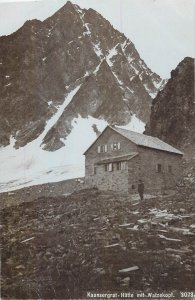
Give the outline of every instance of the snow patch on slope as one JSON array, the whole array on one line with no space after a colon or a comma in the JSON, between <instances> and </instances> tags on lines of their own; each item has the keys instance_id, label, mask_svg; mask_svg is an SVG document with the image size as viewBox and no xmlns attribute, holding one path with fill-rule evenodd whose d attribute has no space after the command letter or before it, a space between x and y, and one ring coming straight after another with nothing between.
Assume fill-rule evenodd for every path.
<instances>
[{"instance_id":1,"label":"snow patch on slope","mask_svg":"<svg viewBox=\"0 0 195 300\"><path fill-rule=\"evenodd\" d=\"M69 104L72 100L72 99L78 91L79 90L81 85L78 85L76 88L71 91L65 99L65 100L62 105L58 106L57 111L47 123L45 128L41 135L38 137L37 141L43 141L44 138L49 131L57 122L63 113L65 109Z\"/></svg>"},{"instance_id":2,"label":"snow patch on slope","mask_svg":"<svg viewBox=\"0 0 195 300\"><path fill-rule=\"evenodd\" d=\"M120 86L125 84L118 78L117 74L113 71L112 72L114 76L118 82Z\"/></svg>"},{"instance_id":3,"label":"snow patch on slope","mask_svg":"<svg viewBox=\"0 0 195 300\"><path fill-rule=\"evenodd\" d=\"M141 121L141 120L137 118L135 114L133 116L132 114L131 120L128 124L124 126L120 126L120 128L129 130L134 131L139 133L143 133L145 129L145 123Z\"/></svg>"},{"instance_id":4,"label":"snow patch on slope","mask_svg":"<svg viewBox=\"0 0 195 300\"><path fill-rule=\"evenodd\" d=\"M83 153L93 142L97 137L92 127L95 123L99 131L103 131L107 124L105 121L95 119L91 117L84 119L80 117L72 121L73 130L65 141L65 147L53 152L44 151L39 145L41 143L39 138L28 144L22 148L16 149L13 147L15 142L14 138L11 139L11 144L8 146L0 150L0 163L1 167L0 172L0 192L4 192L19 189L28 186L36 185L51 182L56 182L68 179L84 176L84 158Z\"/></svg>"},{"instance_id":5,"label":"snow patch on slope","mask_svg":"<svg viewBox=\"0 0 195 300\"><path fill-rule=\"evenodd\" d=\"M102 51L100 47L100 41L98 44L92 43L94 48L94 50L96 54L100 59L103 55Z\"/></svg>"},{"instance_id":6,"label":"snow patch on slope","mask_svg":"<svg viewBox=\"0 0 195 300\"><path fill-rule=\"evenodd\" d=\"M103 120L96 119L92 117L85 118L79 117L72 121L73 129L66 139L63 139L65 146L54 152L44 151L40 146L40 137L22 148L16 149L14 148L15 140L12 136L9 146L0 149L0 193L18 189L29 186L52 182L57 182L73 178L84 177L85 173L85 169L84 165L85 159L83 154L89 146L93 143L97 136L93 128L96 124L98 131L102 132L108 124ZM122 128L132 130L140 133L144 132L145 124L136 117L136 115L133 115L129 124L125 126L119 126Z\"/></svg>"},{"instance_id":7,"label":"snow patch on slope","mask_svg":"<svg viewBox=\"0 0 195 300\"><path fill-rule=\"evenodd\" d=\"M157 90L156 92L154 91L152 92L147 86L147 84L144 84L144 87L145 89L151 97L153 100L156 96L157 94Z\"/></svg>"},{"instance_id":8,"label":"snow patch on slope","mask_svg":"<svg viewBox=\"0 0 195 300\"><path fill-rule=\"evenodd\" d=\"M118 44L116 46L109 50L109 52L107 56L106 55L106 60L109 66L111 67L113 64L111 60L112 58L118 54L118 52L116 48L117 48Z\"/></svg>"}]
</instances>

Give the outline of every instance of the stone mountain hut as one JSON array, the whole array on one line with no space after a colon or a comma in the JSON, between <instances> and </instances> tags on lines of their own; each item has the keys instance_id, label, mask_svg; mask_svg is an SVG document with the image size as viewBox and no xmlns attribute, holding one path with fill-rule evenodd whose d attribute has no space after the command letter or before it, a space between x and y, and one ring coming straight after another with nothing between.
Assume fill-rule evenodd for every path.
<instances>
[{"instance_id":1,"label":"stone mountain hut","mask_svg":"<svg viewBox=\"0 0 195 300\"><path fill-rule=\"evenodd\" d=\"M175 148L155 137L145 135L117 127L107 126L105 129L94 142L85 152L85 180L88 187L96 187L102 190L110 190L131 193L137 191L137 184L139 179L143 180L145 185L145 190L152 191L173 188L182 178L182 161L183 153Z\"/></svg>"}]
</instances>

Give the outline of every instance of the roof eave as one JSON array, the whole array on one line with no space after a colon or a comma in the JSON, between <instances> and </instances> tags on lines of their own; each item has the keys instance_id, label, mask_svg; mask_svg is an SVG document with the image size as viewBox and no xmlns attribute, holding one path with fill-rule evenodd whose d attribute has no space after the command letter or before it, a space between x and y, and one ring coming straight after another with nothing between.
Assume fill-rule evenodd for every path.
<instances>
[{"instance_id":1,"label":"roof eave","mask_svg":"<svg viewBox=\"0 0 195 300\"><path fill-rule=\"evenodd\" d=\"M159 151L165 152L177 155L179 155L183 156L184 154L184 153L178 150L178 152L168 151L169 150L160 149L148 146L136 144L140 147L152 149Z\"/></svg>"},{"instance_id":2,"label":"roof eave","mask_svg":"<svg viewBox=\"0 0 195 300\"><path fill-rule=\"evenodd\" d=\"M128 155L127 155L116 157L113 158L113 157L108 158L101 161L101 160L95 163L98 165L105 164L106 164L110 162L114 162L112 163L118 162L129 161L131 160L139 154L140 153L135 152L137 153L135 153L131 155L129 155L131 157L127 157Z\"/></svg>"}]
</instances>

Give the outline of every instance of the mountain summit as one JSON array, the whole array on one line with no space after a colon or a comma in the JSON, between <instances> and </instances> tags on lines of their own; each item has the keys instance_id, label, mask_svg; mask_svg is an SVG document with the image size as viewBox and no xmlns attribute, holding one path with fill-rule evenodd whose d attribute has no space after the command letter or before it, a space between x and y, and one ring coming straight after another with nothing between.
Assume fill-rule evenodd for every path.
<instances>
[{"instance_id":1,"label":"mountain summit","mask_svg":"<svg viewBox=\"0 0 195 300\"><path fill-rule=\"evenodd\" d=\"M109 123L121 125L128 123L133 115L146 122L149 118L151 102L163 84L163 80L156 74L151 71L140 57L132 42L117 30L97 12L91 9L82 9L68 1L60 10L43 22L36 20L27 21L18 31L8 36L0 37L0 87L1 91L0 104L0 146L9 145L11 136L15 141L14 147L19 148L41 136L41 145L45 150L54 151L66 145L66 138L71 131L73 119L79 116L84 117L90 116L105 120Z\"/></svg>"}]
</instances>

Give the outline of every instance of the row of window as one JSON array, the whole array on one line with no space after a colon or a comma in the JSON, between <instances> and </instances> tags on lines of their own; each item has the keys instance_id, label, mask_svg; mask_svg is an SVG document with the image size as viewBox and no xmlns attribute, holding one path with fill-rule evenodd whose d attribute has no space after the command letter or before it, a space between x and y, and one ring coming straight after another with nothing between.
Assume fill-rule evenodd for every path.
<instances>
[{"instance_id":1,"label":"row of window","mask_svg":"<svg viewBox=\"0 0 195 300\"><path fill-rule=\"evenodd\" d=\"M118 162L114 163L109 163L105 164L105 171L108 172L112 172L118 170L125 170L126 168L126 162ZM94 174L97 174L97 167L94 167Z\"/></svg>"},{"instance_id":2,"label":"row of window","mask_svg":"<svg viewBox=\"0 0 195 300\"><path fill-rule=\"evenodd\" d=\"M161 164L157 164L156 167L156 172L158 173L162 173L163 172L162 165ZM172 171L172 166L170 165L168 165L168 172L171 173L172 173L173 169Z\"/></svg>"},{"instance_id":3,"label":"row of window","mask_svg":"<svg viewBox=\"0 0 195 300\"><path fill-rule=\"evenodd\" d=\"M125 170L126 168L126 162L119 162L115 163L111 163L105 164L105 171L109 171L110 172L116 170ZM156 167L157 174L158 173L162 173L162 166L161 164L157 164ZM172 166L169 165L168 168L168 172L171 173L172 173Z\"/></svg>"},{"instance_id":4,"label":"row of window","mask_svg":"<svg viewBox=\"0 0 195 300\"><path fill-rule=\"evenodd\" d=\"M105 164L105 171L111 172L115 170L125 170L126 168L126 162L117 162L115 163L111 163Z\"/></svg>"},{"instance_id":5,"label":"row of window","mask_svg":"<svg viewBox=\"0 0 195 300\"><path fill-rule=\"evenodd\" d=\"M109 145L105 144L106 145L102 145L98 146L98 153L103 153L108 152ZM110 149L116 151L121 149L121 145L120 142L118 142L110 144Z\"/></svg>"},{"instance_id":6,"label":"row of window","mask_svg":"<svg viewBox=\"0 0 195 300\"><path fill-rule=\"evenodd\" d=\"M124 162L109 163L105 164L105 171L108 172L112 172L118 170L126 170L127 168L127 162L124 161ZM161 173L163 172L162 167L162 165L161 164L157 164L156 167L156 171L157 173ZM168 172L171 173L172 173L172 166L169 165L168 168ZM95 175L97 171L97 167L95 167L94 169L94 173Z\"/></svg>"}]
</instances>

